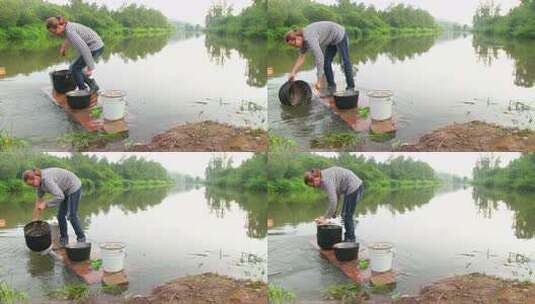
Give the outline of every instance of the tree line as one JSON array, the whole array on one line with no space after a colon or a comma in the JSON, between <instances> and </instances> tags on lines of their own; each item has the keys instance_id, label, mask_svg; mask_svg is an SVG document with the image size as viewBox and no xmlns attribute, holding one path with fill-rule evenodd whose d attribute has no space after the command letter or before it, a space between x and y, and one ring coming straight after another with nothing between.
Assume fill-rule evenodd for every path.
<instances>
[{"instance_id":1,"label":"tree line","mask_svg":"<svg viewBox=\"0 0 535 304\"><path fill-rule=\"evenodd\" d=\"M502 166L501 158L490 155L481 157L477 162L473 170L473 181L475 185L502 189L523 191L527 192L531 192L535 191L535 153L524 153L518 158L512 161L508 165Z\"/></svg>"},{"instance_id":2,"label":"tree line","mask_svg":"<svg viewBox=\"0 0 535 304\"><path fill-rule=\"evenodd\" d=\"M481 3L473 17L473 25L475 31L489 34L493 34L532 39L535 38L535 0L522 0L519 6L515 7L508 12L502 15L502 10L500 5L496 4L494 0L486 0L485 2Z\"/></svg>"},{"instance_id":3,"label":"tree line","mask_svg":"<svg viewBox=\"0 0 535 304\"><path fill-rule=\"evenodd\" d=\"M307 193L311 189L305 185L303 178L305 172L314 168L323 169L334 166L342 167L352 171L363 180L364 184L369 188L386 188L409 187L416 187L439 183L434 171L430 165L424 162L415 160L409 157L402 156L392 157L384 162L380 162L371 157L367 157L349 153L339 153L332 157L328 157L311 153L272 153L270 156L268 181L268 185L270 193L278 194L291 193Z\"/></svg>"},{"instance_id":4,"label":"tree line","mask_svg":"<svg viewBox=\"0 0 535 304\"><path fill-rule=\"evenodd\" d=\"M322 21L332 21L342 24L352 36L383 36L405 34L409 35L434 32L439 28L433 16L427 11L403 4L391 5L386 10L380 10L371 5L367 5L349 0L339 0L333 5L326 5L310 0L254 0L252 5L237 15L233 14L233 8L224 1L219 1L213 4L206 17L207 30L227 34L236 34L244 36L254 36L280 40L286 31L292 28L302 27L313 22Z\"/></svg>"},{"instance_id":5,"label":"tree line","mask_svg":"<svg viewBox=\"0 0 535 304\"><path fill-rule=\"evenodd\" d=\"M100 188L128 188L140 186L154 186L174 182L166 170L160 163L135 156L124 158L117 162L111 162L105 157L90 156L79 153L75 153L67 157L60 157L44 153L25 151L20 151L16 152L5 152L0 159L0 193L5 193L23 191L30 188L25 186L22 180L22 174L26 169L39 168L60 167L74 172L82 181L85 188L90 190Z\"/></svg>"},{"instance_id":6,"label":"tree line","mask_svg":"<svg viewBox=\"0 0 535 304\"><path fill-rule=\"evenodd\" d=\"M265 192L267 188L267 162L268 160L267 153L255 153L252 157L240 164L240 166L234 166L233 158L224 156L214 156L209 162L205 170L205 184L212 185L223 187L230 187L241 190L245 190Z\"/></svg>"},{"instance_id":7,"label":"tree line","mask_svg":"<svg viewBox=\"0 0 535 304\"><path fill-rule=\"evenodd\" d=\"M268 7L268 0L253 0L251 5L246 8L236 15L233 6L228 4L225 0L215 0L211 6L205 18L206 32L221 34L234 35L255 38L266 38L268 27L267 21Z\"/></svg>"},{"instance_id":8,"label":"tree line","mask_svg":"<svg viewBox=\"0 0 535 304\"><path fill-rule=\"evenodd\" d=\"M431 166L427 163L403 156L393 157L384 162L376 161L373 157L367 158L361 155L346 153L340 153L333 157L328 157L311 153L292 153L283 152L279 153L258 153L238 166L233 166L233 159L220 156L211 159L205 171L205 177L206 183L226 187L230 186L245 190L260 191L267 191L273 194L296 193L305 193L311 190L303 183L303 176L305 172L314 168L322 169L333 166L339 166L351 170L361 178L367 186L380 188L425 186L440 183L439 179Z\"/></svg>"},{"instance_id":9,"label":"tree line","mask_svg":"<svg viewBox=\"0 0 535 304\"><path fill-rule=\"evenodd\" d=\"M134 4L124 5L116 10L111 10L105 5L100 5L79 0L70 0L66 5L59 5L41 0L0 0L0 43L29 39L42 40L49 38L44 23L47 18L57 16L63 16L66 20L81 23L92 28L104 36L114 36L135 33L159 31L170 31L173 27L167 17L157 10Z\"/></svg>"}]
</instances>

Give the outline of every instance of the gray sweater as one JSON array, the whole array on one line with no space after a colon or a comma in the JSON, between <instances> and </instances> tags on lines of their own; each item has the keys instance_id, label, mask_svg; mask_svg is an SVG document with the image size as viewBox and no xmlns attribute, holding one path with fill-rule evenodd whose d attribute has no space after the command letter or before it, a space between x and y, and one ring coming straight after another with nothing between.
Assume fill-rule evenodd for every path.
<instances>
[{"instance_id":1,"label":"gray sweater","mask_svg":"<svg viewBox=\"0 0 535 304\"><path fill-rule=\"evenodd\" d=\"M300 49L300 53L303 54L310 50L314 56L316 66L318 79L324 76L324 56L323 51L327 46L339 44L344 38L346 33L344 28L340 25L336 23L328 21L322 21L320 22L316 22L309 25L303 29L304 41L304 46Z\"/></svg>"},{"instance_id":2,"label":"gray sweater","mask_svg":"<svg viewBox=\"0 0 535 304\"><path fill-rule=\"evenodd\" d=\"M347 195L356 191L362 184L362 180L351 171L347 169L339 167L332 167L321 171L321 188L327 192L328 196L328 206L324 216L326 219L334 217L337 208L338 200L338 196L342 194Z\"/></svg>"},{"instance_id":3,"label":"gray sweater","mask_svg":"<svg viewBox=\"0 0 535 304\"><path fill-rule=\"evenodd\" d=\"M41 170L42 175L41 184L37 191L37 197L42 198L47 192L55 197L47 202L47 206L54 206L65 200L65 195L70 195L81 189L81 181L75 174L67 170L60 168L50 168Z\"/></svg>"},{"instance_id":4,"label":"gray sweater","mask_svg":"<svg viewBox=\"0 0 535 304\"><path fill-rule=\"evenodd\" d=\"M105 45L102 40L98 34L93 30L81 24L76 23L72 22L67 22L65 29L65 36L73 47L76 48L79 54L84 60L87 66L92 70L95 68L95 63L92 56L91 52L101 48Z\"/></svg>"}]
</instances>

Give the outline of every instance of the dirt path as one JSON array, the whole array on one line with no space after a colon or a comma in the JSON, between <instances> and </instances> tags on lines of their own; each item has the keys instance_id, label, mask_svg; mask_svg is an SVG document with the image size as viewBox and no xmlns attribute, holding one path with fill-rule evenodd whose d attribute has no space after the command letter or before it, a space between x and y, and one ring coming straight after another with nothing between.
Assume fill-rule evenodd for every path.
<instances>
[{"instance_id":1,"label":"dirt path","mask_svg":"<svg viewBox=\"0 0 535 304\"><path fill-rule=\"evenodd\" d=\"M523 130L516 128L508 128L482 122L478 121L467 122L469 123L455 124L441 128L423 136L419 139L418 143L411 145L403 145L397 150L408 152L430 152L435 151L454 152L477 152L481 151L492 152L504 152L508 151L521 152L535 151L535 132L528 130Z\"/></svg>"},{"instance_id":2,"label":"dirt path","mask_svg":"<svg viewBox=\"0 0 535 304\"><path fill-rule=\"evenodd\" d=\"M437 282L428 287L423 288L418 296L401 298L393 303L398 304L472 304L476 303L487 304L535 304L535 284L523 283L517 281L505 280L481 274L472 274L452 277Z\"/></svg>"},{"instance_id":3,"label":"dirt path","mask_svg":"<svg viewBox=\"0 0 535 304\"><path fill-rule=\"evenodd\" d=\"M176 151L204 151L244 151L248 152L267 151L267 132L261 129L255 129L243 127L237 127L210 121L205 121L198 123L190 123L176 127L164 133L155 136L149 144L135 144L128 150L136 152L146 152L157 151L161 152Z\"/></svg>"},{"instance_id":4,"label":"dirt path","mask_svg":"<svg viewBox=\"0 0 535 304\"><path fill-rule=\"evenodd\" d=\"M150 296L137 297L125 303L132 304L165 304L169 303L178 304L209 304L213 303L230 304L267 304L267 287L265 283L245 280L238 280L215 274L207 273L202 275L190 276L177 279L155 288Z\"/></svg>"}]
</instances>

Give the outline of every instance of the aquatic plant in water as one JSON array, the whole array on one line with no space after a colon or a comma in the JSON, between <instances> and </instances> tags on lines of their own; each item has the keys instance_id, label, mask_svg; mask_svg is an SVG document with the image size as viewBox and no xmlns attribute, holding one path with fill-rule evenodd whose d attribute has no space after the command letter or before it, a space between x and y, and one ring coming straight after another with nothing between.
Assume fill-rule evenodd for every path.
<instances>
[{"instance_id":1,"label":"aquatic plant in water","mask_svg":"<svg viewBox=\"0 0 535 304\"><path fill-rule=\"evenodd\" d=\"M88 285L84 284L68 284L61 287L48 290L47 295L51 298L57 300L64 300L75 301L75 303L80 302L86 299L90 296L90 289Z\"/></svg>"},{"instance_id":2,"label":"aquatic plant in water","mask_svg":"<svg viewBox=\"0 0 535 304\"><path fill-rule=\"evenodd\" d=\"M325 297L329 300L338 300L344 302L348 301L351 303L359 303L361 299L366 299L368 296L361 285L357 284L341 284L339 285L335 285L328 288L325 292Z\"/></svg>"},{"instance_id":3,"label":"aquatic plant in water","mask_svg":"<svg viewBox=\"0 0 535 304\"><path fill-rule=\"evenodd\" d=\"M296 295L291 292L281 287L277 286L273 284L269 284L268 287L268 294L269 304L283 304L294 303L296 300Z\"/></svg>"},{"instance_id":4,"label":"aquatic plant in water","mask_svg":"<svg viewBox=\"0 0 535 304\"><path fill-rule=\"evenodd\" d=\"M5 281L1 281L0 284L0 303L7 304L11 304L20 303L25 301L29 299L28 295L24 292L11 287Z\"/></svg>"},{"instance_id":5,"label":"aquatic plant in water","mask_svg":"<svg viewBox=\"0 0 535 304\"><path fill-rule=\"evenodd\" d=\"M330 133L322 135L321 137L315 138L311 140L311 147L321 149L325 148L336 149L355 149L360 144L364 142L364 137L360 134L352 132L342 132L338 133Z\"/></svg>"}]
</instances>

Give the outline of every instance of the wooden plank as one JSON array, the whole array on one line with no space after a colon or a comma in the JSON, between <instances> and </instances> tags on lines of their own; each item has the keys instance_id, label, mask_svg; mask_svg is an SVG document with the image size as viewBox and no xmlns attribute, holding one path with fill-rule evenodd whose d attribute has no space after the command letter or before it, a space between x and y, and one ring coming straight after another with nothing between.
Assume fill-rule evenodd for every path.
<instances>
[{"instance_id":1,"label":"wooden plank","mask_svg":"<svg viewBox=\"0 0 535 304\"><path fill-rule=\"evenodd\" d=\"M91 114L92 109L97 106L98 101L98 97L95 93L91 97L91 105L85 109L78 110L70 108L68 104L66 95L57 92L50 87L43 89L43 93L55 104L64 110L73 120L81 125L87 132L105 132L111 134L123 133L128 131L128 126L125 119L114 121L108 121L101 118L93 118Z\"/></svg>"},{"instance_id":2,"label":"wooden plank","mask_svg":"<svg viewBox=\"0 0 535 304\"><path fill-rule=\"evenodd\" d=\"M395 272L391 271L387 272L381 273L372 272L372 274L370 280L371 284L375 286L382 286L394 284L396 283L396 276Z\"/></svg>"},{"instance_id":3,"label":"wooden plank","mask_svg":"<svg viewBox=\"0 0 535 304\"><path fill-rule=\"evenodd\" d=\"M72 271L81 279L86 283L90 285L96 284L102 282L103 273L102 269L96 270L92 269L90 259L82 262L75 262L71 261L68 257L65 249L61 248L57 248L52 250L51 250L50 254L58 260L61 261ZM94 248L92 248L91 259L97 259L98 257Z\"/></svg>"},{"instance_id":4,"label":"wooden plank","mask_svg":"<svg viewBox=\"0 0 535 304\"><path fill-rule=\"evenodd\" d=\"M369 268L365 270L360 270L358 260L364 258L365 252L364 248L360 248L359 252L359 259L354 260L347 262L341 262L337 260L335 255L334 250L325 250L320 248L317 244L315 240L311 240L312 246L317 249L322 257L331 263L338 268L351 280L356 283L361 284L368 282L371 276L371 272Z\"/></svg>"},{"instance_id":5,"label":"wooden plank","mask_svg":"<svg viewBox=\"0 0 535 304\"><path fill-rule=\"evenodd\" d=\"M354 109L342 110L338 109L333 96L323 96L315 87L313 90L314 98L330 110L335 115L345 122L349 127L358 132L367 132L371 130L374 133L378 134L391 133L395 132L395 124L393 118L385 121L375 121L371 119L369 114L367 117L361 117L359 113L359 108L364 108L369 107L369 103L367 99L362 96L359 96L359 100L358 107Z\"/></svg>"},{"instance_id":6,"label":"wooden plank","mask_svg":"<svg viewBox=\"0 0 535 304\"><path fill-rule=\"evenodd\" d=\"M119 272L115 273L110 273L104 272L102 279L102 283L105 285L112 286L123 286L128 285L128 280L124 271Z\"/></svg>"},{"instance_id":7,"label":"wooden plank","mask_svg":"<svg viewBox=\"0 0 535 304\"><path fill-rule=\"evenodd\" d=\"M114 285L123 286L128 284L128 280L124 271L116 273L105 273L102 269L96 270L92 269L91 264L91 260L99 259L100 255L97 246L92 246L89 260L81 262L73 262L68 257L65 249L59 247L59 229L57 226L51 225L52 241L53 239L52 249L47 253L52 256L57 260L62 262L81 279L86 283L90 285L96 284L101 282L106 285Z\"/></svg>"}]
</instances>

